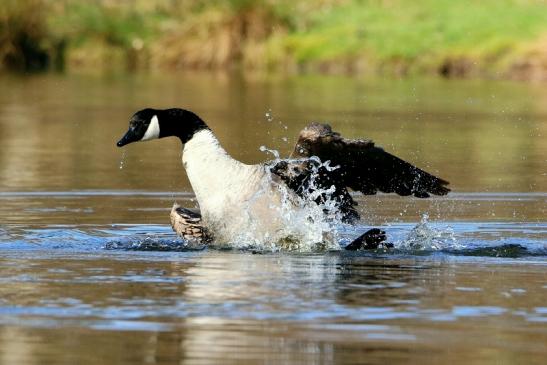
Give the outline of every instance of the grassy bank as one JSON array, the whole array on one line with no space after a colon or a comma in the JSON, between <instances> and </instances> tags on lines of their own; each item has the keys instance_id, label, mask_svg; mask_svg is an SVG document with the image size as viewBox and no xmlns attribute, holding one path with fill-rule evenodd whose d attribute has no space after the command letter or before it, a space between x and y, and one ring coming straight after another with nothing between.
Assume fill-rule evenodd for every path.
<instances>
[{"instance_id":1,"label":"grassy bank","mask_svg":"<svg viewBox=\"0 0 547 365\"><path fill-rule=\"evenodd\" d=\"M65 0L4 0L0 6L0 58L5 69L96 69L115 68L135 70L168 70L180 68L202 68L215 69L238 68L279 71L407 75L412 74L437 74L448 77L474 76L504 78L547 79L547 4L540 0L483 0L479 1L425 0L315 0L294 1L222 0L214 2L195 0L177 2L168 0L87 1Z\"/></svg>"}]
</instances>

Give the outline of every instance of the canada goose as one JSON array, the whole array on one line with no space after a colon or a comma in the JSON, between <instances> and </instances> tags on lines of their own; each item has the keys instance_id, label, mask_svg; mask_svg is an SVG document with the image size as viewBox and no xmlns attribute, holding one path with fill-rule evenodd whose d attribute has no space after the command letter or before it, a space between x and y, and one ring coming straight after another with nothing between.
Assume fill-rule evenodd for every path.
<instances>
[{"instance_id":1,"label":"canada goose","mask_svg":"<svg viewBox=\"0 0 547 365\"><path fill-rule=\"evenodd\" d=\"M326 124L312 123L302 130L290 159L273 161L252 165L245 164L233 158L224 150L211 130L202 119L191 111L175 108L162 110L147 108L134 114L129 123L129 129L116 145L121 147L130 143L172 136L178 137L184 145L182 160L200 208L200 213L174 205L171 214L171 222L174 230L182 237L219 245L242 241L260 244L273 244L304 239L318 242L333 240L324 224L333 219L351 223L359 218L355 202L348 189L368 195L380 192L425 198L431 194L446 195L449 191L448 182L432 175L386 152L369 140L352 140L343 138ZM385 238L385 232L374 228L363 235L349 245L349 249L377 247Z\"/></svg>"}]
</instances>

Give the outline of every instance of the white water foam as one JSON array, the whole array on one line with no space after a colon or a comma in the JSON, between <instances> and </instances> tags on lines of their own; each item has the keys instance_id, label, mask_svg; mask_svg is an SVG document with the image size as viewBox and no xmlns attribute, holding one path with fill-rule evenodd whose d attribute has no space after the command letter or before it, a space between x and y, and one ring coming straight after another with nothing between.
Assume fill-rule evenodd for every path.
<instances>
[{"instance_id":1,"label":"white water foam","mask_svg":"<svg viewBox=\"0 0 547 365\"><path fill-rule=\"evenodd\" d=\"M246 222L244 230L240 228L236 235L237 239L227 244L221 245L241 249L252 249L268 251L285 251L308 252L340 250L339 237L336 227L342 224L341 215L338 211L335 200L332 195L335 191L334 185L326 190L317 187L314 178L309 181L309 193L303 198L299 197L292 191L266 168L266 176L261 187L246 203L238 221ZM261 146L260 150L274 156L271 167L282 161L279 157L278 151ZM331 170L337 167L331 167L329 161L323 163L315 156L313 169L325 168ZM324 198L319 205L314 200L322 195ZM264 209L266 205L267 216L260 214ZM266 228L264 224L264 219L269 220ZM278 199L270 199L273 194Z\"/></svg>"},{"instance_id":2,"label":"white water foam","mask_svg":"<svg viewBox=\"0 0 547 365\"><path fill-rule=\"evenodd\" d=\"M395 243L395 248L414 251L431 251L451 249L460 249L463 247L456 239L454 232L450 227L440 228L435 228L430 225L429 221L429 217L427 214L423 214L420 223L415 226L408 234L406 238L400 242Z\"/></svg>"}]
</instances>

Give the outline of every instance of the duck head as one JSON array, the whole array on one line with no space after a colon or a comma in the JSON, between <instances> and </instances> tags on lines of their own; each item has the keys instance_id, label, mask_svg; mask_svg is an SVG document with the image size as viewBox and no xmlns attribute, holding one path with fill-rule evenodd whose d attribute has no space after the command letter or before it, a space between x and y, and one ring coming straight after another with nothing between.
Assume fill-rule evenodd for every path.
<instances>
[{"instance_id":1,"label":"duck head","mask_svg":"<svg viewBox=\"0 0 547 365\"><path fill-rule=\"evenodd\" d=\"M179 137L183 143L189 141L196 132L208 128L204 121L191 111L177 108L165 109L162 110L158 109L147 108L137 112L131 117L128 130L122 138L117 142L117 146L121 147L133 142L150 140L158 138L173 136Z\"/></svg>"}]
</instances>

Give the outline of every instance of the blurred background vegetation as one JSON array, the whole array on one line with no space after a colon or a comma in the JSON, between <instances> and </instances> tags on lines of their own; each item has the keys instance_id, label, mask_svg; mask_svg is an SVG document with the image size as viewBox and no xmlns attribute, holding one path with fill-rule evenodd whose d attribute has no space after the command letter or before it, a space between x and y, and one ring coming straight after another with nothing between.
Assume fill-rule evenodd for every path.
<instances>
[{"instance_id":1,"label":"blurred background vegetation","mask_svg":"<svg viewBox=\"0 0 547 365\"><path fill-rule=\"evenodd\" d=\"M547 2L540 0L413 0L220 0L216 1L194 0L1 0L0 5L0 67L1 71L88 70L168 70L193 68L206 69L238 69L283 72L309 72L406 76L416 74L434 74L446 77L475 77L547 80Z\"/></svg>"}]
</instances>

